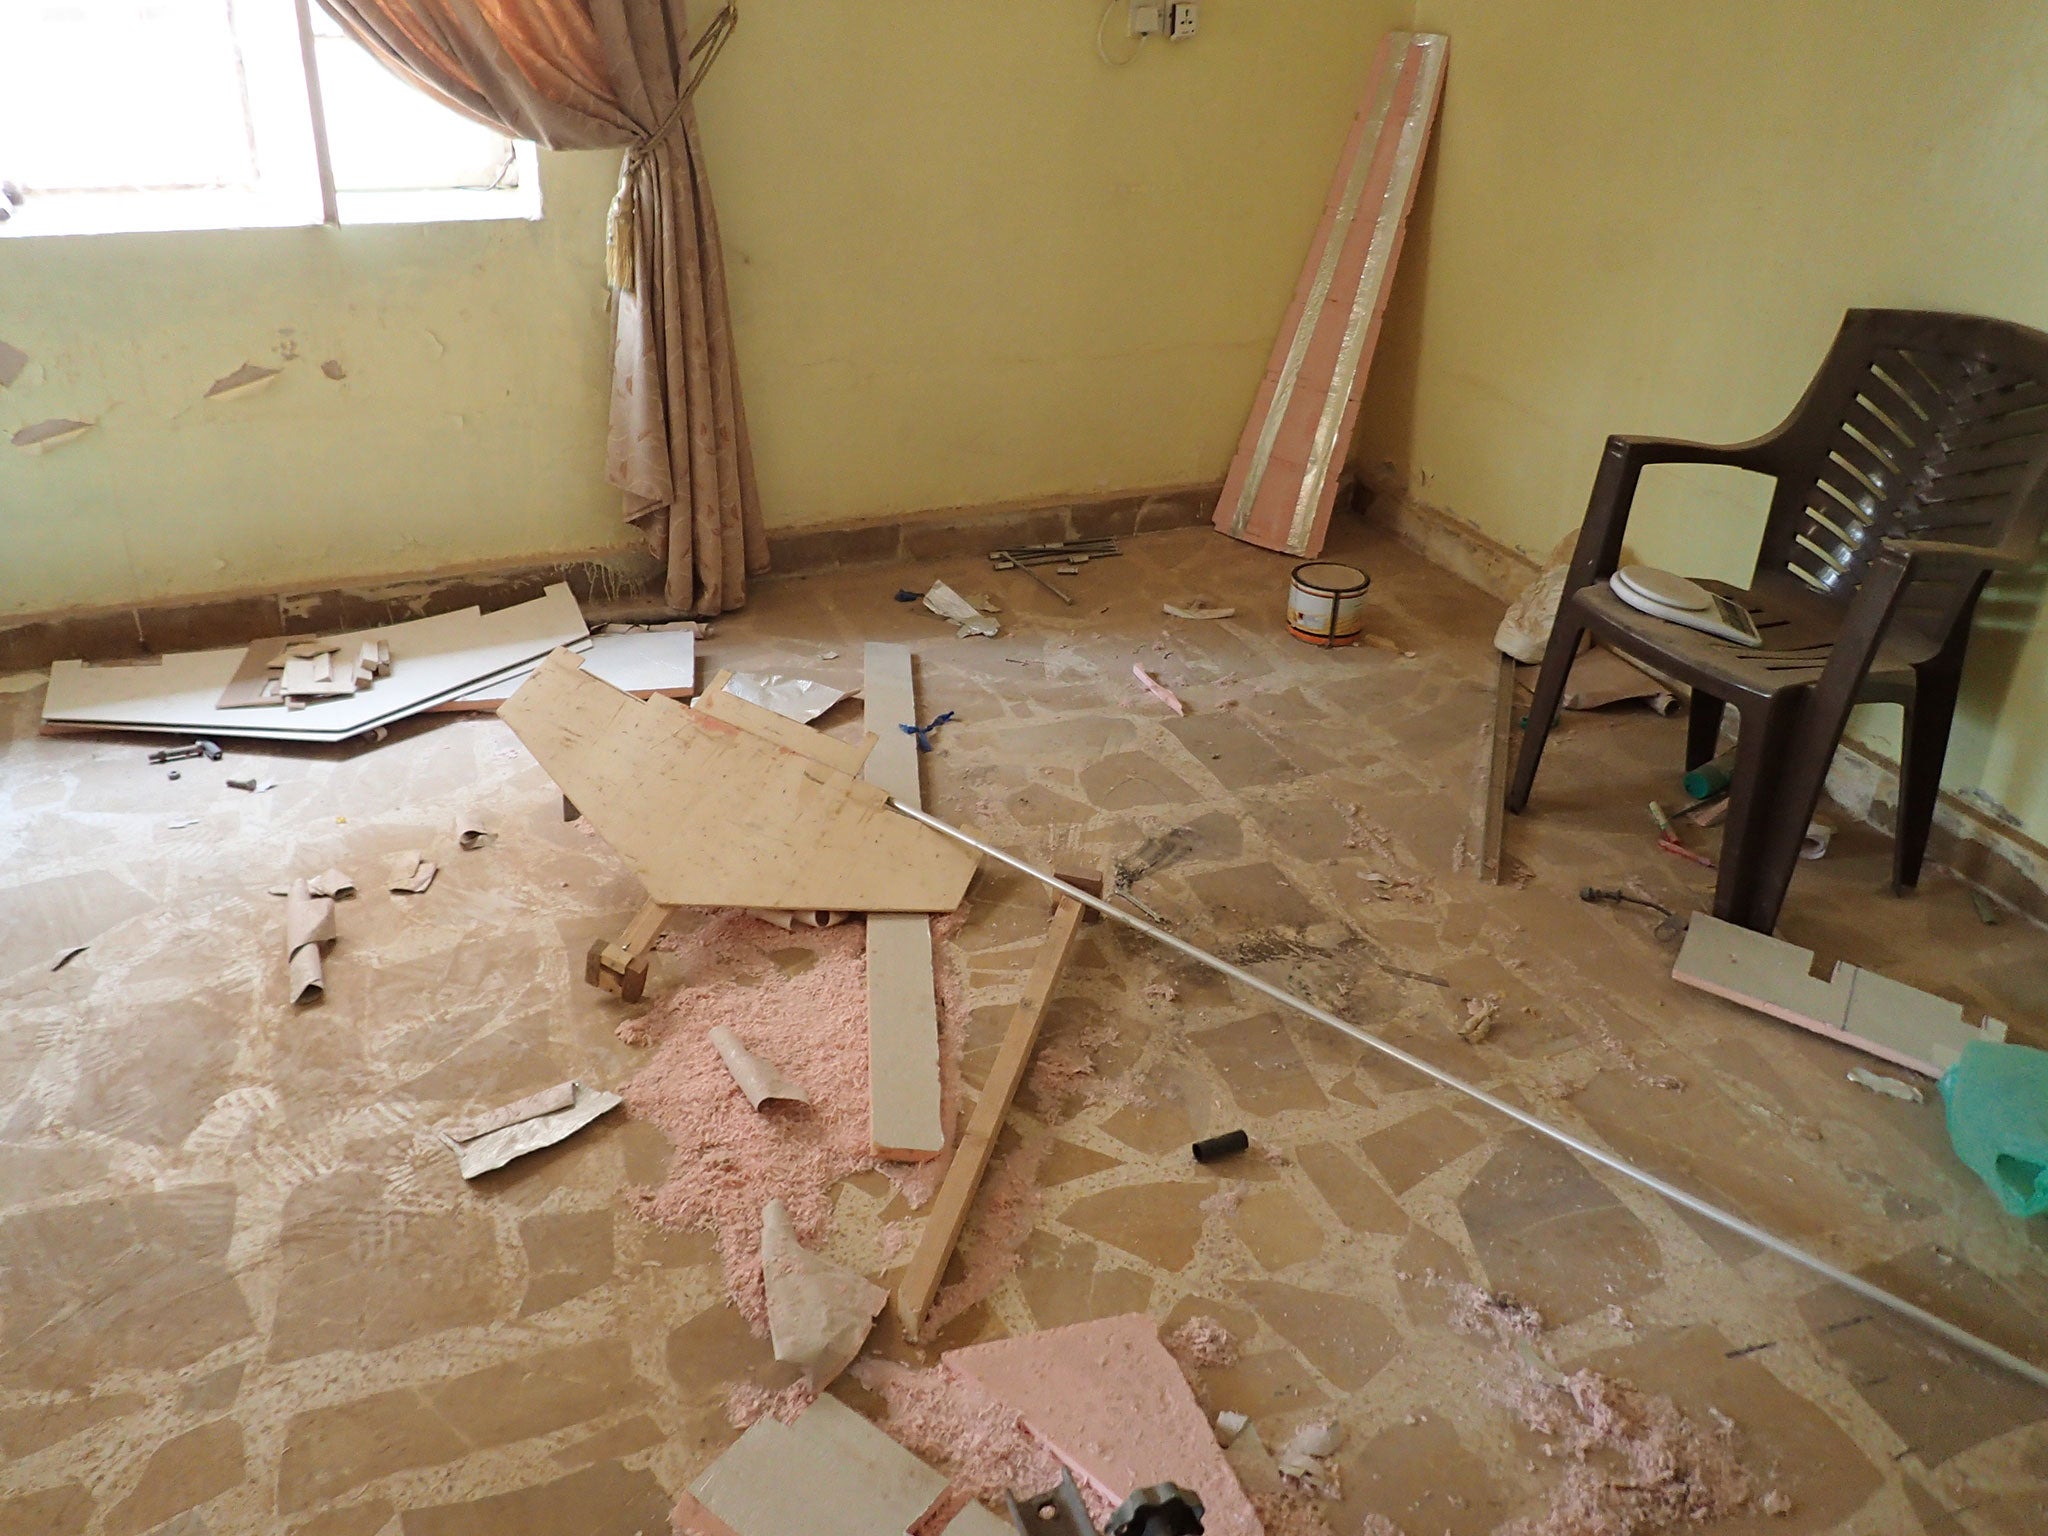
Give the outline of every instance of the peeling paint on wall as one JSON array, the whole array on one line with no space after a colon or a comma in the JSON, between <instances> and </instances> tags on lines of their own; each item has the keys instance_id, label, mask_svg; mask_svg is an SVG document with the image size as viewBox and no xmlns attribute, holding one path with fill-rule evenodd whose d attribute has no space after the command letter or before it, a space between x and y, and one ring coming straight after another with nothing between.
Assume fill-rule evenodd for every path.
<instances>
[{"instance_id":1,"label":"peeling paint on wall","mask_svg":"<svg viewBox=\"0 0 2048 1536\"><path fill-rule=\"evenodd\" d=\"M282 371L246 362L242 367L214 382L206 393L205 399L219 399L246 393L271 383Z\"/></svg>"},{"instance_id":2,"label":"peeling paint on wall","mask_svg":"<svg viewBox=\"0 0 2048 1536\"><path fill-rule=\"evenodd\" d=\"M92 428L94 423L64 418L51 418L25 426L14 433L10 440L14 447L39 452L73 440Z\"/></svg>"},{"instance_id":3,"label":"peeling paint on wall","mask_svg":"<svg viewBox=\"0 0 2048 1536\"><path fill-rule=\"evenodd\" d=\"M0 387L12 387L28 363L28 355L5 341L0 339Z\"/></svg>"}]
</instances>

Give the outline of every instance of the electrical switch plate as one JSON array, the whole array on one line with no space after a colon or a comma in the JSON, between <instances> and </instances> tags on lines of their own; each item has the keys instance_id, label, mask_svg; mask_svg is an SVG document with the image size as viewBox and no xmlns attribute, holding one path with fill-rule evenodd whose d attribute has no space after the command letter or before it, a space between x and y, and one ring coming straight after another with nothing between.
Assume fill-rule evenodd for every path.
<instances>
[{"instance_id":1,"label":"electrical switch plate","mask_svg":"<svg viewBox=\"0 0 2048 1536\"><path fill-rule=\"evenodd\" d=\"M1167 21L1166 34L1170 40L1181 40L1192 37L1196 32L1198 16L1198 6L1195 0L1178 0L1167 7Z\"/></svg>"}]
</instances>

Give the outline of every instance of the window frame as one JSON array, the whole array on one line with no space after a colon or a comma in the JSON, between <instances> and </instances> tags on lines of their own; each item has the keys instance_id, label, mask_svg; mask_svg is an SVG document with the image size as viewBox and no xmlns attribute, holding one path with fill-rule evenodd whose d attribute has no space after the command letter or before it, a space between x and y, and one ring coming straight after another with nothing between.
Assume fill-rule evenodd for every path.
<instances>
[{"instance_id":1,"label":"window frame","mask_svg":"<svg viewBox=\"0 0 2048 1536\"><path fill-rule=\"evenodd\" d=\"M292 164L256 189L86 190L33 197L0 225L0 242L105 235L322 227L355 228L381 225L536 220L544 216L538 150L534 142L510 137L518 183L504 188L438 187L353 191L337 188L310 0L289 0L306 121L303 144L298 123L284 158ZM281 65L286 44L277 39L265 57Z\"/></svg>"}]
</instances>

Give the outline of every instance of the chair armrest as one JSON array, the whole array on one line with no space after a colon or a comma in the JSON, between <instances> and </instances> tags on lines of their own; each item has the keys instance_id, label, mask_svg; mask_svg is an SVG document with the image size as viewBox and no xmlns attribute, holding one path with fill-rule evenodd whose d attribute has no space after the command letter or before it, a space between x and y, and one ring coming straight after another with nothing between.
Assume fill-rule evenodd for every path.
<instances>
[{"instance_id":1,"label":"chair armrest","mask_svg":"<svg viewBox=\"0 0 2048 1536\"><path fill-rule=\"evenodd\" d=\"M1776 476L1779 472L1777 457L1778 434L1731 445L1716 445L1673 439L1620 435L1608 437L1566 583L1567 594L1611 576L1619 565L1621 550L1641 470L1651 465L1683 463L1724 465Z\"/></svg>"},{"instance_id":2,"label":"chair armrest","mask_svg":"<svg viewBox=\"0 0 2048 1536\"><path fill-rule=\"evenodd\" d=\"M1998 546L1983 546L1933 540L1885 538L1882 542L1885 550L1915 559L1952 559L1966 563L1976 568L1996 572L2014 572L2028 569L2032 563L2032 555Z\"/></svg>"},{"instance_id":3,"label":"chair armrest","mask_svg":"<svg viewBox=\"0 0 2048 1536\"><path fill-rule=\"evenodd\" d=\"M1623 457L1638 468L1658 464L1716 464L1772 474L1778 473L1776 449L1778 438L1772 435L1735 444L1719 445L1685 440L1640 436L1616 435L1608 439L1608 451Z\"/></svg>"}]
</instances>

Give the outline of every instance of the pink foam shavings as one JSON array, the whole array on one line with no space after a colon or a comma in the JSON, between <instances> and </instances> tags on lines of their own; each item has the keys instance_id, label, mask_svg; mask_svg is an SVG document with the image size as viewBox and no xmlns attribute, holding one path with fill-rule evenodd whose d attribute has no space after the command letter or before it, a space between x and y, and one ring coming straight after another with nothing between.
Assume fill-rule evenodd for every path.
<instances>
[{"instance_id":1,"label":"pink foam shavings","mask_svg":"<svg viewBox=\"0 0 2048 1536\"><path fill-rule=\"evenodd\" d=\"M643 1216L675 1229L715 1229L728 1292L757 1335L765 1335L766 1315L759 1255L761 1208L770 1197L786 1203L802 1242L821 1246L829 1233L833 1184L851 1173L880 1166L915 1204L937 1186L938 1164L900 1165L878 1160L870 1144L864 925L787 931L737 912L725 912L662 944L685 961L687 984L617 1031L629 1044L653 1044L655 1056L622 1091L629 1114L657 1124L675 1145L666 1179L659 1189L629 1191L628 1200ZM758 1112L750 1106L705 1035L720 1024L807 1089L811 1104L771 1102ZM941 966L941 1059L957 1061L960 1011L957 967ZM789 975L769 957L769 951L808 950L813 962Z\"/></svg>"}]
</instances>

